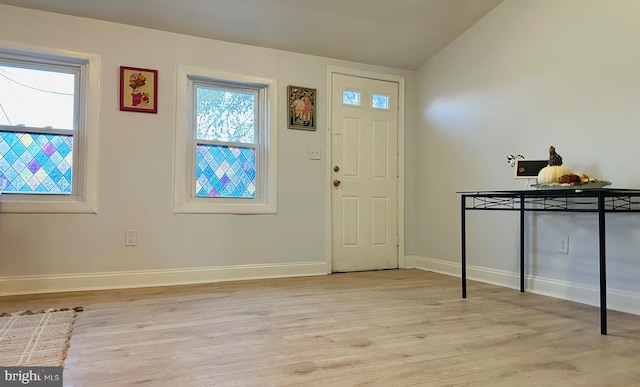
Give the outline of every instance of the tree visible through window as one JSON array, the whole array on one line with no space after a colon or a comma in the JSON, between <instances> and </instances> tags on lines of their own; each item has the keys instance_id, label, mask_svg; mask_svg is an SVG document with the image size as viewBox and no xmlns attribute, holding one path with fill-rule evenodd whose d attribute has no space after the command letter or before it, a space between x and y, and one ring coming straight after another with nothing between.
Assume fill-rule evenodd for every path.
<instances>
[{"instance_id":1,"label":"tree visible through window","mask_svg":"<svg viewBox=\"0 0 640 387\"><path fill-rule=\"evenodd\" d=\"M177 99L184 102L177 105L176 118L174 209L175 213L211 213L264 214L277 212L277 80L204 68L180 66L178 72Z\"/></svg>"},{"instance_id":2,"label":"tree visible through window","mask_svg":"<svg viewBox=\"0 0 640 387\"><path fill-rule=\"evenodd\" d=\"M196 110L197 120L197 137L201 139L216 140L232 142L255 142L255 132L256 92L243 92L205 87L197 87L197 106Z\"/></svg>"},{"instance_id":3,"label":"tree visible through window","mask_svg":"<svg viewBox=\"0 0 640 387\"><path fill-rule=\"evenodd\" d=\"M255 198L257 194L257 176L259 145L259 89L246 89L239 87L227 86L201 80L194 82L195 96L196 143L195 180L195 195L200 197L239 198Z\"/></svg>"}]
</instances>

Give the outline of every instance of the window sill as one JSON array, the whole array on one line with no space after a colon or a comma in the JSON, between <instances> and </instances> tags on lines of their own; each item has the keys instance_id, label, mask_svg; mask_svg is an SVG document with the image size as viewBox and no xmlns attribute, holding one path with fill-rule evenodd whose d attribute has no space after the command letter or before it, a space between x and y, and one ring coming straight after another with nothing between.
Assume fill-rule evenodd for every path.
<instances>
[{"instance_id":1,"label":"window sill","mask_svg":"<svg viewBox=\"0 0 640 387\"><path fill-rule=\"evenodd\" d=\"M7 200L0 194L0 213L28 213L32 214L69 213L76 213L97 214L97 208L95 204L84 201L75 201L71 200L67 201L19 201Z\"/></svg>"},{"instance_id":2,"label":"window sill","mask_svg":"<svg viewBox=\"0 0 640 387\"><path fill-rule=\"evenodd\" d=\"M241 204L229 203L206 203L198 201L193 202L175 203L174 206L174 213L179 214L240 214L244 215L259 214L273 214L277 213L277 208L275 204L255 203L246 204L246 203Z\"/></svg>"}]
</instances>

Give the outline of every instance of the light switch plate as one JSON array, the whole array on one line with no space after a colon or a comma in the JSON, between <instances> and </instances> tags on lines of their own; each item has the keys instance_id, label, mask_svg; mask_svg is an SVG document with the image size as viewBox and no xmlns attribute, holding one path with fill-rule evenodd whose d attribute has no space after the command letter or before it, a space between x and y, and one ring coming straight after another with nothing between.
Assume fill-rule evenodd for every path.
<instances>
[{"instance_id":1,"label":"light switch plate","mask_svg":"<svg viewBox=\"0 0 640 387\"><path fill-rule=\"evenodd\" d=\"M125 233L125 246L136 246L137 244L137 231L133 230L126 230Z\"/></svg>"},{"instance_id":2,"label":"light switch plate","mask_svg":"<svg viewBox=\"0 0 640 387\"><path fill-rule=\"evenodd\" d=\"M308 151L308 158L312 160L320 160L321 158L321 149L318 147L313 147L309 146Z\"/></svg>"}]
</instances>

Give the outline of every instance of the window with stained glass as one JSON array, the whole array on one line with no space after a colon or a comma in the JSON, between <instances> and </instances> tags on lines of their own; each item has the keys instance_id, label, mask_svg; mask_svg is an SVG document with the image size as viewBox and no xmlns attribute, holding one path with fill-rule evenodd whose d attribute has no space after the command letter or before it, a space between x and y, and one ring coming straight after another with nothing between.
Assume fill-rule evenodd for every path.
<instances>
[{"instance_id":1,"label":"window with stained glass","mask_svg":"<svg viewBox=\"0 0 640 387\"><path fill-rule=\"evenodd\" d=\"M207 213L272 213L276 211L277 133L269 129L277 125L275 80L257 78L205 69L179 68L178 100L184 89L186 104L178 106L176 126L178 133L189 133L184 141L181 135L177 135L176 154L185 154L186 164L180 158L176 158L176 185L175 206L176 212ZM188 131L182 132L183 122L187 125Z\"/></svg>"},{"instance_id":2,"label":"window with stained glass","mask_svg":"<svg viewBox=\"0 0 640 387\"><path fill-rule=\"evenodd\" d=\"M258 142L257 123L259 90L247 89L201 81L194 81L195 97L195 119L196 125L195 195L199 197L256 198L256 179Z\"/></svg>"},{"instance_id":3,"label":"window with stained glass","mask_svg":"<svg viewBox=\"0 0 640 387\"><path fill-rule=\"evenodd\" d=\"M0 179L3 192L8 193L34 193L57 194L68 194L72 193L73 135L66 135L4 131L0 131Z\"/></svg>"},{"instance_id":4,"label":"window with stained glass","mask_svg":"<svg viewBox=\"0 0 640 387\"><path fill-rule=\"evenodd\" d=\"M69 63L48 62L25 56L0 56L0 186L5 194L37 194L70 195L75 190L74 170L78 129L77 111L79 104L78 85L81 65Z\"/></svg>"},{"instance_id":5,"label":"window with stained glass","mask_svg":"<svg viewBox=\"0 0 640 387\"><path fill-rule=\"evenodd\" d=\"M198 144L196 154L195 188L197 196L202 197L254 198L256 194L256 165L255 148L249 147L203 144Z\"/></svg>"}]
</instances>

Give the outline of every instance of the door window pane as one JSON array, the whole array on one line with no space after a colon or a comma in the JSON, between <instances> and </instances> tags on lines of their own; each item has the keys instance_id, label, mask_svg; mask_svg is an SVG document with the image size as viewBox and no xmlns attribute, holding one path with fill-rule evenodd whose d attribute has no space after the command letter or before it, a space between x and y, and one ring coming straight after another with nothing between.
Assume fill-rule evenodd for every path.
<instances>
[{"instance_id":1,"label":"door window pane","mask_svg":"<svg viewBox=\"0 0 640 387\"><path fill-rule=\"evenodd\" d=\"M381 109L388 110L389 108L389 97L388 95L378 94L373 94L372 99L372 107L376 109Z\"/></svg>"},{"instance_id":2,"label":"door window pane","mask_svg":"<svg viewBox=\"0 0 640 387\"><path fill-rule=\"evenodd\" d=\"M345 105L360 106L360 91L348 90L343 90L343 104Z\"/></svg>"}]
</instances>

